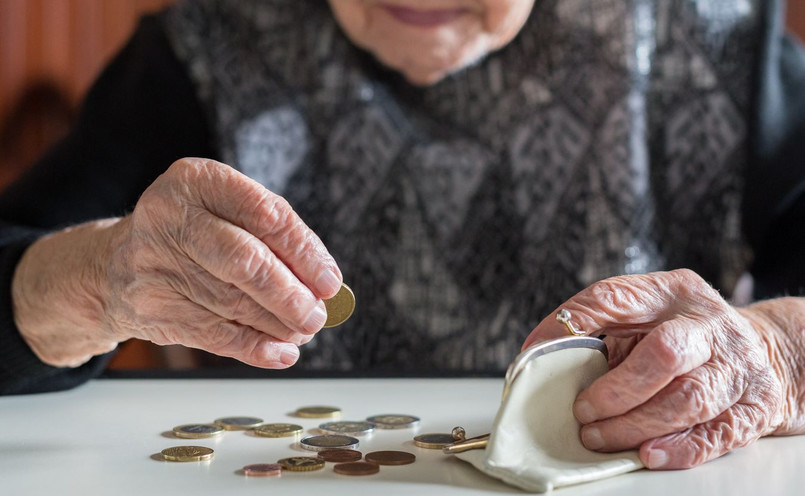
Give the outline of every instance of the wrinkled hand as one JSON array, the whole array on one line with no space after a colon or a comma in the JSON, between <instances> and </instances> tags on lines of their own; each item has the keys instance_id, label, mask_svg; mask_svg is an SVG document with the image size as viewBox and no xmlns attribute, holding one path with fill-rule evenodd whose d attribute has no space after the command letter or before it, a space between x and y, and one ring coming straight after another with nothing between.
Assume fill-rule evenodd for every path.
<instances>
[{"instance_id":1,"label":"wrinkled hand","mask_svg":"<svg viewBox=\"0 0 805 496\"><path fill-rule=\"evenodd\" d=\"M35 241L25 252L16 269L12 283L12 298L15 320L21 336L43 363L61 367L75 367L133 337L161 344L181 344L268 368L284 368L296 362L299 354L297 346L308 342L327 320L323 299L334 296L341 287L341 272L317 236L301 220L286 201L225 164L203 159L179 159L145 191L130 216L89 222L59 231Z\"/></svg>"},{"instance_id":2,"label":"wrinkled hand","mask_svg":"<svg viewBox=\"0 0 805 496\"><path fill-rule=\"evenodd\" d=\"M784 386L787 374L778 359L781 352L769 321L750 310L738 310L730 306L719 294L691 270L677 270L672 272L616 277L593 284L562 305L571 312L573 322L591 336L604 335L609 352L610 371L579 394L574 406L574 414L584 425L581 430L582 443L590 449L608 452L639 448L641 461L650 469L672 469L693 467L773 432L780 427L786 413L794 408ZM555 320L555 312L538 325L525 342L524 348L536 342L566 335L563 326Z\"/></svg>"},{"instance_id":3,"label":"wrinkled hand","mask_svg":"<svg viewBox=\"0 0 805 496\"><path fill-rule=\"evenodd\" d=\"M108 293L105 297L107 325L119 338L135 337L161 344L180 344L235 358L251 365L270 368L282 368L294 364L298 356L297 346L308 342L325 323L326 313L322 300L334 296L342 284L340 271L320 240L301 220L286 201L230 167L210 160L184 159L175 163L145 191L133 212L117 226L122 233L108 263Z\"/></svg>"}]
</instances>

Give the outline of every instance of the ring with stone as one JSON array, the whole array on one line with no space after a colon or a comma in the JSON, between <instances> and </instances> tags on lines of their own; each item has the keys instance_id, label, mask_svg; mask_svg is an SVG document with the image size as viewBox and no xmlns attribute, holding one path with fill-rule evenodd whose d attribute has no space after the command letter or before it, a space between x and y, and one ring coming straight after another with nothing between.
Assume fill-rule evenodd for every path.
<instances>
[{"instance_id":1,"label":"ring with stone","mask_svg":"<svg viewBox=\"0 0 805 496\"><path fill-rule=\"evenodd\" d=\"M562 309L557 313L556 320L563 324L566 328L569 335L574 336L582 336L586 334L582 329L576 327L571 321L571 313L566 309Z\"/></svg>"}]
</instances>

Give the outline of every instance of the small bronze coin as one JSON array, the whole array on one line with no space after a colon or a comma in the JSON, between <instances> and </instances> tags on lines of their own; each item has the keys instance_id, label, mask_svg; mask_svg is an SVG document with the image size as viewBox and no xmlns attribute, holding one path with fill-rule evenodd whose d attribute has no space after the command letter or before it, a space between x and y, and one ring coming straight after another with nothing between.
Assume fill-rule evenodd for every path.
<instances>
[{"instance_id":1,"label":"small bronze coin","mask_svg":"<svg viewBox=\"0 0 805 496\"><path fill-rule=\"evenodd\" d=\"M174 446L161 451L162 456L166 461L180 462L203 461L212 459L214 455L214 451L210 448L198 446Z\"/></svg>"},{"instance_id":2,"label":"small bronze coin","mask_svg":"<svg viewBox=\"0 0 805 496\"><path fill-rule=\"evenodd\" d=\"M416 459L415 455L407 452L390 450L388 451L379 451L368 453L365 457L365 461L379 465L405 465L414 463Z\"/></svg>"},{"instance_id":3,"label":"small bronze coin","mask_svg":"<svg viewBox=\"0 0 805 496\"><path fill-rule=\"evenodd\" d=\"M297 457L292 457L280 459L277 463L285 470L302 472L318 470L324 468L325 464L324 460L313 457L309 457L295 456Z\"/></svg>"},{"instance_id":4,"label":"small bronze coin","mask_svg":"<svg viewBox=\"0 0 805 496\"><path fill-rule=\"evenodd\" d=\"M322 459L327 462L333 462L337 463L352 462L360 460L363 454L359 451L351 449L325 449L317 453L317 457Z\"/></svg>"},{"instance_id":5,"label":"small bronze coin","mask_svg":"<svg viewBox=\"0 0 805 496\"><path fill-rule=\"evenodd\" d=\"M416 436L413 440L415 445L422 448L431 449L442 449L443 447L453 443L456 441L452 434L436 433L428 433Z\"/></svg>"},{"instance_id":6,"label":"small bronze coin","mask_svg":"<svg viewBox=\"0 0 805 496\"><path fill-rule=\"evenodd\" d=\"M372 463L363 462L357 461L359 462L353 462L336 464L333 468L334 472L345 475L371 475L379 472L379 466Z\"/></svg>"},{"instance_id":7,"label":"small bronze coin","mask_svg":"<svg viewBox=\"0 0 805 496\"><path fill-rule=\"evenodd\" d=\"M260 464L253 464L244 466L243 469L244 475L251 476L258 476L271 477L280 476L282 471L282 465L275 463L267 464L269 463L264 463Z\"/></svg>"},{"instance_id":8,"label":"small bronze coin","mask_svg":"<svg viewBox=\"0 0 805 496\"><path fill-rule=\"evenodd\" d=\"M347 285L342 283L341 288L335 296L327 300L324 300L327 314L327 318L323 327L326 328L336 327L346 321L353 314L355 307L355 297L352 291Z\"/></svg>"}]
</instances>

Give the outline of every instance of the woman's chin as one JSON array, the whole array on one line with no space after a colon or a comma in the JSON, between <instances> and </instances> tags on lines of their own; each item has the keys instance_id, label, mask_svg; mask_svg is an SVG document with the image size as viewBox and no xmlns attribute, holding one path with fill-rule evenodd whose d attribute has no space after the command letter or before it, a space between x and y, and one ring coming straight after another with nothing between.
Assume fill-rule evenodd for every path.
<instances>
[{"instance_id":1,"label":"woman's chin","mask_svg":"<svg viewBox=\"0 0 805 496\"><path fill-rule=\"evenodd\" d=\"M450 72L445 70L435 71L406 71L402 70L401 73L410 84L422 87L429 86L437 83L446 77Z\"/></svg>"}]
</instances>

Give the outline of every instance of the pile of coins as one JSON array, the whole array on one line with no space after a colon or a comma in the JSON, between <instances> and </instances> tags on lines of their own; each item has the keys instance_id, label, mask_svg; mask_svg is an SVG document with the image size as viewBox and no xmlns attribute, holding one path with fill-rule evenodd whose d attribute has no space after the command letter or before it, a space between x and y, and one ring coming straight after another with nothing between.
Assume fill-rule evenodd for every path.
<instances>
[{"instance_id":1,"label":"pile of coins","mask_svg":"<svg viewBox=\"0 0 805 496\"><path fill-rule=\"evenodd\" d=\"M396 466L414 463L417 457L410 452L389 450L369 452L364 456L358 449L360 442L356 436L364 436L377 430L414 428L421 422L417 416L401 414L386 414L370 416L361 421L343 421L333 420L341 415L340 408L329 406L305 406L297 409L292 415L299 418L329 420L317 426L321 434L302 437L298 442L298 447L315 452L316 456L294 456L283 458L274 463L260 463L243 466L242 473L248 476L277 477L284 471L297 472L310 472L323 469L327 462L334 463L333 472L344 475L369 475L378 473L381 466ZM304 430L303 426L292 423L265 423L260 417L221 417L211 423L185 424L173 428L172 432L177 438L194 439L217 437L228 431L247 431L257 436L276 438L301 436ZM162 450L162 458L167 461L182 462L211 460L215 454L211 448L200 446L176 446ZM437 449L456 440L449 434L425 434L414 437L414 444L422 448Z\"/></svg>"}]
</instances>

